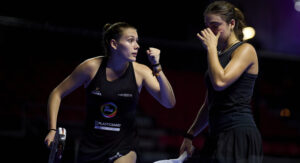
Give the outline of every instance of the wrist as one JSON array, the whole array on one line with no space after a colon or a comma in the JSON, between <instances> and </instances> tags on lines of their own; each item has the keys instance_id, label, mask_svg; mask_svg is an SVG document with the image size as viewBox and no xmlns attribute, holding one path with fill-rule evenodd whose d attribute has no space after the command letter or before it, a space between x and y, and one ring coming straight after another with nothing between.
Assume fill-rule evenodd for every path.
<instances>
[{"instance_id":1,"label":"wrist","mask_svg":"<svg viewBox=\"0 0 300 163\"><path fill-rule=\"evenodd\" d=\"M207 51L210 52L217 52L217 48L214 46L209 46L208 48L207 46Z\"/></svg>"},{"instance_id":2,"label":"wrist","mask_svg":"<svg viewBox=\"0 0 300 163\"><path fill-rule=\"evenodd\" d=\"M155 67L160 66L160 63L155 63L157 64L152 64L152 67Z\"/></svg>"},{"instance_id":3,"label":"wrist","mask_svg":"<svg viewBox=\"0 0 300 163\"><path fill-rule=\"evenodd\" d=\"M194 141L192 140L196 137L192 134L188 133L184 133L183 136L183 137L188 139L192 141Z\"/></svg>"},{"instance_id":4,"label":"wrist","mask_svg":"<svg viewBox=\"0 0 300 163\"><path fill-rule=\"evenodd\" d=\"M152 65L152 72L154 76L158 77L160 72L162 71L162 67L161 67L160 63L159 63Z\"/></svg>"}]
</instances>

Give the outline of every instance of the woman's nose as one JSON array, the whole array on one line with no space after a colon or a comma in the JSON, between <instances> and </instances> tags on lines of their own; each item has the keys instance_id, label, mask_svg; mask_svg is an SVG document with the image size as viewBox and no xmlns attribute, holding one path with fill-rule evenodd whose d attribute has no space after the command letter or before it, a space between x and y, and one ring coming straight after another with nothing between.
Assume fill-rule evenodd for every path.
<instances>
[{"instance_id":1,"label":"woman's nose","mask_svg":"<svg viewBox=\"0 0 300 163\"><path fill-rule=\"evenodd\" d=\"M135 49L139 49L140 47L138 43L136 43L135 48Z\"/></svg>"}]
</instances>

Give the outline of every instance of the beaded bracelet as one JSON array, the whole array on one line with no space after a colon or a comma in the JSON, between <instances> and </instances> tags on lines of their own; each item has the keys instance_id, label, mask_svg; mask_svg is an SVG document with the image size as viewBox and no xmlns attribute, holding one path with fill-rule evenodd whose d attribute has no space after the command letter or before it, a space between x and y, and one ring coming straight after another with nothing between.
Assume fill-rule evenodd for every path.
<instances>
[{"instance_id":1,"label":"beaded bracelet","mask_svg":"<svg viewBox=\"0 0 300 163\"><path fill-rule=\"evenodd\" d=\"M158 77L159 76L159 72L163 70L162 69L160 63L152 65L152 72L154 76Z\"/></svg>"},{"instance_id":2,"label":"beaded bracelet","mask_svg":"<svg viewBox=\"0 0 300 163\"><path fill-rule=\"evenodd\" d=\"M49 131L54 130L52 131L57 131L57 129L49 129Z\"/></svg>"},{"instance_id":3,"label":"beaded bracelet","mask_svg":"<svg viewBox=\"0 0 300 163\"><path fill-rule=\"evenodd\" d=\"M152 65L152 67L155 67L160 65L160 63L159 63Z\"/></svg>"}]
</instances>

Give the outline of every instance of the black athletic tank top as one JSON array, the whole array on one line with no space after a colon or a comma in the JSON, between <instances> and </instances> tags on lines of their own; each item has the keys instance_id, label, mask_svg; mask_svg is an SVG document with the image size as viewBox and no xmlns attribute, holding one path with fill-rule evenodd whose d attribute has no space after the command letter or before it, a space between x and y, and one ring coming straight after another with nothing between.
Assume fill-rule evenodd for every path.
<instances>
[{"instance_id":1,"label":"black athletic tank top","mask_svg":"<svg viewBox=\"0 0 300 163\"><path fill-rule=\"evenodd\" d=\"M251 126L256 127L255 123L253 119L250 102L252 97L254 86L257 75L250 74L245 71L237 80L224 90L220 91L216 91L214 90L208 74L208 72L206 72L205 78L208 91L209 120L210 130L212 134L214 134L231 129L236 127L245 126ZM231 59L231 56L234 50L240 46L244 42L239 42L234 45L229 49L222 54L219 55L219 61L224 69Z\"/></svg>"},{"instance_id":2,"label":"black athletic tank top","mask_svg":"<svg viewBox=\"0 0 300 163\"><path fill-rule=\"evenodd\" d=\"M81 151L87 152L85 154L95 158L86 158L93 160L101 159L120 150L128 149L133 149L134 143L137 135L136 132L136 123L135 119L139 96L138 88L137 86L132 62L129 62L129 66L123 75L114 81L108 81L106 77L107 58L104 57L100 67L94 78L86 89L86 102L87 114L85 126L85 131L83 137L83 143Z\"/></svg>"}]
</instances>

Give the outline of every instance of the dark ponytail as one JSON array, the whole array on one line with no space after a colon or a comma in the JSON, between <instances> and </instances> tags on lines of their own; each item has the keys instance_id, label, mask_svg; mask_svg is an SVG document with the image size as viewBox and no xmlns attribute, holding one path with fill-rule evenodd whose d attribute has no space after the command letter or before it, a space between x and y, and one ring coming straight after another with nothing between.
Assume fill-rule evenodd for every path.
<instances>
[{"instance_id":1,"label":"dark ponytail","mask_svg":"<svg viewBox=\"0 0 300 163\"><path fill-rule=\"evenodd\" d=\"M208 5L208 6L204 12L204 16L206 16L208 14L215 14L220 15L222 19L228 23L230 23L231 20L234 19L236 23L235 24L234 30L235 34L239 40L243 40L243 33L242 31L245 26L246 28L246 24L244 15L241 11L241 10L236 7L232 4L228 2L224 1L216 1L212 3Z\"/></svg>"}]
</instances>

